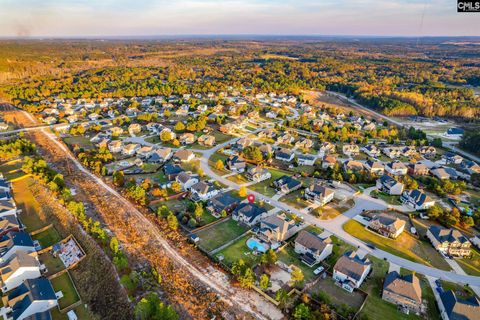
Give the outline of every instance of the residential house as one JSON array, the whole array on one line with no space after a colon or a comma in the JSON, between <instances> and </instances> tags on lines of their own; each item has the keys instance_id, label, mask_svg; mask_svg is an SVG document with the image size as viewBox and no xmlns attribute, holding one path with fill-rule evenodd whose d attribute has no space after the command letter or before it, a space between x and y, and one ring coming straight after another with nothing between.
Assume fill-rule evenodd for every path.
<instances>
[{"instance_id":1,"label":"residential house","mask_svg":"<svg viewBox=\"0 0 480 320\"><path fill-rule=\"evenodd\" d=\"M464 129L460 128L450 128L446 131L445 131L443 135L448 138L453 139L460 140L465 132Z\"/></svg>"},{"instance_id":2,"label":"residential house","mask_svg":"<svg viewBox=\"0 0 480 320\"><path fill-rule=\"evenodd\" d=\"M417 176L430 174L429 173L429 169L425 164L421 163L417 163L413 164L409 164L408 169L408 173L412 175L417 175Z\"/></svg>"},{"instance_id":3,"label":"residential house","mask_svg":"<svg viewBox=\"0 0 480 320\"><path fill-rule=\"evenodd\" d=\"M205 201L209 200L218 194L219 192L212 184L202 181L199 182L191 186L190 191L191 195L191 199L196 202L197 201Z\"/></svg>"},{"instance_id":4,"label":"residential house","mask_svg":"<svg viewBox=\"0 0 480 320\"><path fill-rule=\"evenodd\" d=\"M291 150L282 148L282 149L277 150L275 153L275 158L278 160L285 162L289 162L293 161L294 157L295 157L295 153L292 151Z\"/></svg>"},{"instance_id":5,"label":"residential house","mask_svg":"<svg viewBox=\"0 0 480 320\"><path fill-rule=\"evenodd\" d=\"M232 195L228 192L218 194L209 200L206 207L215 217L220 217L223 211L228 214L232 212L237 206L241 201L239 198Z\"/></svg>"},{"instance_id":6,"label":"residential house","mask_svg":"<svg viewBox=\"0 0 480 320\"><path fill-rule=\"evenodd\" d=\"M277 141L278 144L290 144L294 142L295 140L295 139L291 134L287 133L283 133L282 135L278 136Z\"/></svg>"},{"instance_id":7,"label":"residential house","mask_svg":"<svg viewBox=\"0 0 480 320\"><path fill-rule=\"evenodd\" d=\"M295 147L301 149L307 150L312 148L313 146L313 141L307 138L303 138L305 139L300 140L295 143Z\"/></svg>"},{"instance_id":8,"label":"residential house","mask_svg":"<svg viewBox=\"0 0 480 320\"><path fill-rule=\"evenodd\" d=\"M271 178L271 174L269 170L265 168L259 166L255 166L248 169L246 173L246 177L250 180L257 182L263 181Z\"/></svg>"},{"instance_id":9,"label":"residential house","mask_svg":"<svg viewBox=\"0 0 480 320\"><path fill-rule=\"evenodd\" d=\"M180 149L174 153L173 158L176 161L184 162L188 162L192 161L195 157L195 154L190 150L184 149Z\"/></svg>"},{"instance_id":10,"label":"residential house","mask_svg":"<svg viewBox=\"0 0 480 320\"><path fill-rule=\"evenodd\" d=\"M226 134L230 134L234 132L237 128L238 127L234 124L232 123L228 123L221 126L220 125L219 131Z\"/></svg>"},{"instance_id":11,"label":"residential house","mask_svg":"<svg viewBox=\"0 0 480 320\"><path fill-rule=\"evenodd\" d=\"M358 145L354 144L344 144L342 148L342 152L347 156L352 157L356 156L360 154L360 149Z\"/></svg>"},{"instance_id":12,"label":"residential house","mask_svg":"<svg viewBox=\"0 0 480 320\"><path fill-rule=\"evenodd\" d=\"M303 230L299 234L295 240L295 244L294 249L297 254L300 254L300 258L302 262L311 267L324 260L332 254L333 246L332 240L328 237L323 238L310 232Z\"/></svg>"},{"instance_id":13,"label":"residential house","mask_svg":"<svg viewBox=\"0 0 480 320\"><path fill-rule=\"evenodd\" d=\"M388 273L384 281L382 293L382 299L396 305L408 313L411 312L418 314L423 311L422 290L419 279L415 274L401 275L396 271Z\"/></svg>"},{"instance_id":14,"label":"residential house","mask_svg":"<svg viewBox=\"0 0 480 320\"><path fill-rule=\"evenodd\" d=\"M273 154L273 150L272 145L264 143L260 145L259 149L261 152L264 158L271 159L271 155Z\"/></svg>"},{"instance_id":15,"label":"residential house","mask_svg":"<svg viewBox=\"0 0 480 320\"><path fill-rule=\"evenodd\" d=\"M146 159L149 158L153 151L153 147L151 146L144 146L137 150L137 156L142 159Z\"/></svg>"},{"instance_id":16,"label":"residential house","mask_svg":"<svg viewBox=\"0 0 480 320\"><path fill-rule=\"evenodd\" d=\"M4 200L0 200L0 217L4 217L12 215L16 216L17 210L17 208L14 200L10 198L11 199ZM7 194L9 198L9 194L5 193L6 194Z\"/></svg>"},{"instance_id":17,"label":"residential house","mask_svg":"<svg viewBox=\"0 0 480 320\"><path fill-rule=\"evenodd\" d=\"M298 165L303 166L312 166L314 165L316 160L316 156L312 155L305 154L301 154L297 156L297 159Z\"/></svg>"},{"instance_id":18,"label":"residential house","mask_svg":"<svg viewBox=\"0 0 480 320\"><path fill-rule=\"evenodd\" d=\"M375 158L379 156L380 156L381 152L379 148L376 145L370 144L368 145L367 145L363 148L362 149L365 153L371 157Z\"/></svg>"},{"instance_id":19,"label":"residential house","mask_svg":"<svg viewBox=\"0 0 480 320\"><path fill-rule=\"evenodd\" d=\"M319 149L319 153L324 156L333 153L335 153L336 149L335 145L332 143L327 141L322 143Z\"/></svg>"},{"instance_id":20,"label":"residential house","mask_svg":"<svg viewBox=\"0 0 480 320\"><path fill-rule=\"evenodd\" d=\"M241 223L243 223L249 226L252 226L256 224L261 220L268 216L268 212L264 208L257 205L253 203L240 203L233 211L232 215L232 219Z\"/></svg>"},{"instance_id":21,"label":"residential house","mask_svg":"<svg viewBox=\"0 0 480 320\"><path fill-rule=\"evenodd\" d=\"M398 158L399 157L403 155L401 147L391 146L390 146L383 148L382 151L386 156L392 159Z\"/></svg>"},{"instance_id":22,"label":"residential house","mask_svg":"<svg viewBox=\"0 0 480 320\"><path fill-rule=\"evenodd\" d=\"M34 279L29 279L25 281L19 286L10 292L7 296L3 297L3 303L7 312L4 319L12 320L37 319L51 319L49 310L57 307L58 303L56 294L49 280L45 278L41 277Z\"/></svg>"},{"instance_id":23,"label":"residential house","mask_svg":"<svg viewBox=\"0 0 480 320\"><path fill-rule=\"evenodd\" d=\"M167 163L162 169L164 173L166 178L170 181L174 181L176 179L177 175L184 171L183 170L180 166L176 164L174 165Z\"/></svg>"},{"instance_id":24,"label":"residential house","mask_svg":"<svg viewBox=\"0 0 480 320\"><path fill-rule=\"evenodd\" d=\"M273 215L266 218L260 221L260 226L257 235L260 239L273 244L277 244L284 241L288 239L296 233L299 229L299 225L292 219L287 218L284 214L279 215Z\"/></svg>"},{"instance_id":25,"label":"residential house","mask_svg":"<svg viewBox=\"0 0 480 320\"><path fill-rule=\"evenodd\" d=\"M441 180L446 180L451 179L451 177L449 173L447 172L446 168L434 168L430 170L431 175Z\"/></svg>"},{"instance_id":26,"label":"residential house","mask_svg":"<svg viewBox=\"0 0 480 320\"><path fill-rule=\"evenodd\" d=\"M404 185L393 178L387 175L382 175L376 182L376 188L380 191L384 192L390 195L400 195L402 194L404 189Z\"/></svg>"},{"instance_id":27,"label":"residential house","mask_svg":"<svg viewBox=\"0 0 480 320\"><path fill-rule=\"evenodd\" d=\"M280 192L284 194L287 194L296 190L300 189L302 185L302 182L290 176L284 175L273 182L274 187L276 188L278 192Z\"/></svg>"},{"instance_id":28,"label":"residential house","mask_svg":"<svg viewBox=\"0 0 480 320\"><path fill-rule=\"evenodd\" d=\"M129 134L133 136L134 136L140 133L142 129L140 124L136 123L133 123L129 125L128 130Z\"/></svg>"},{"instance_id":29,"label":"residential house","mask_svg":"<svg viewBox=\"0 0 480 320\"><path fill-rule=\"evenodd\" d=\"M415 146L407 146L402 149L402 155L406 157L414 157L418 155L418 153Z\"/></svg>"},{"instance_id":30,"label":"residential house","mask_svg":"<svg viewBox=\"0 0 480 320\"><path fill-rule=\"evenodd\" d=\"M476 162L465 159L464 159L461 164L461 168L463 169L470 174L479 173L480 173L480 164L479 166Z\"/></svg>"},{"instance_id":31,"label":"residential house","mask_svg":"<svg viewBox=\"0 0 480 320\"><path fill-rule=\"evenodd\" d=\"M225 160L226 167L231 171L241 173L245 171L246 167L246 163L241 157L237 156L231 156Z\"/></svg>"},{"instance_id":32,"label":"residential house","mask_svg":"<svg viewBox=\"0 0 480 320\"><path fill-rule=\"evenodd\" d=\"M275 130L273 129L266 129L266 130L259 132L258 135L259 138L267 138L271 139L275 138L277 134Z\"/></svg>"},{"instance_id":33,"label":"residential house","mask_svg":"<svg viewBox=\"0 0 480 320\"><path fill-rule=\"evenodd\" d=\"M28 253L35 253L36 251L33 241L29 234L23 231L18 232L10 232L0 239L0 265L11 259L12 256L18 252L21 251Z\"/></svg>"},{"instance_id":34,"label":"residential house","mask_svg":"<svg viewBox=\"0 0 480 320\"><path fill-rule=\"evenodd\" d=\"M364 168L362 162L355 160L346 160L343 165L345 171L358 172L363 170Z\"/></svg>"},{"instance_id":35,"label":"residential house","mask_svg":"<svg viewBox=\"0 0 480 320\"><path fill-rule=\"evenodd\" d=\"M20 223L16 215L8 215L0 218L0 237L3 237L10 232L18 232L23 229L23 227Z\"/></svg>"},{"instance_id":36,"label":"residential house","mask_svg":"<svg viewBox=\"0 0 480 320\"><path fill-rule=\"evenodd\" d=\"M25 280L37 278L41 276L40 268L40 264L36 257L34 257L23 251L20 251L14 254L13 254L9 261L5 262L0 269L0 287L3 293L5 293L20 286Z\"/></svg>"},{"instance_id":37,"label":"residential house","mask_svg":"<svg viewBox=\"0 0 480 320\"><path fill-rule=\"evenodd\" d=\"M392 175L397 176L402 176L407 174L408 170L407 166L401 162L399 161L394 161L386 164L385 167L386 172Z\"/></svg>"},{"instance_id":38,"label":"residential house","mask_svg":"<svg viewBox=\"0 0 480 320\"><path fill-rule=\"evenodd\" d=\"M331 155L325 155L322 161L322 169L333 168L337 163L337 158Z\"/></svg>"},{"instance_id":39,"label":"residential house","mask_svg":"<svg viewBox=\"0 0 480 320\"><path fill-rule=\"evenodd\" d=\"M123 155L132 156L136 153L138 149L139 150L141 146L139 144L131 143L124 146L122 152Z\"/></svg>"},{"instance_id":40,"label":"residential house","mask_svg":"<svg viewBox=\"0 0 480 320\"><path fill-rule=\"evenodd\" d=\"M123 149L123 145L121 140L113 140L108 144L108 148L111 153L118 153L122 151Z\"/></svg>"},{"instance_id":41,"label":"residential house","mask_svg":"<svg viewBox=\"0 0 480 320\"><path fill-rule=\"evenodd\" d=\"M473 320L479 318L480 310L480 302L477 296L474 295L468 298L458 297L456 293L452 290L448 290L440 293L440 297L442 301L444 307L444 311L443 320Z\"/></svg>"},{"instance_id":42,"label":"residential house","mask_svg":"<svg viewBox=\"0 0 480 320\"><path fill-rule=\"evenodd\" d=\"M385 172L385 168L382 162L381 161L367 160L364 165L365 168L369 173L373 175L380 176L384 174Z\"/></svg>"},{"instance_id":43,"label":"residential house","mask_svg":"<svg viewBox=\"0 0 480 320\"><path fill-rule=\"evenodd\" d=\"M431 146L422 146L419 151L421 155L425 157L426 158L432 158L436 156L437 152L435 147Z\"/></svg>"},{"instance_id":44,"label":"residential house","mask_svg":"<svg viewBox=\"0 0 480 320\"><path fill-rule=\"evenodd\" d=\"M216 141L215 136L209 135L203 135L199 137L197 141L200 144L206 146L214 146Z\"/></svg>"},{"instance_id":45,"label":"residential house","mask_svg":"<svg viewBox=\"0 0 480 320\"><path fill-rule=\"evenodd\" d=\"M369 228L386 237L392 238L394 239L398 237L404 230L406 223L404 220L398 218L393 216L386 213L382 213L377 215L371 220L369 224Z\"/></svg>"},{"instance_id":46,"label":"residential house","mask_svg":"<svg viewBox=\"0 0 480 320\"><path fill-rule=\"evenodd\" d=\"M309 200L321 205L322 206L333 200L334 196L335 193L333 189L326 187L322 186L321 184L317 183L318 184L313 184L306 188L305 187L304 195L305 199Z\"/></svg>"},{"instance_id":47,"label":"residential house","mask_svg":"<svg viewBox=\"0 0 480 320\"><path fill-rule=\"evenodd\" d=\"M404 191L401 197L401 201L406 204L410 206L414 209L418 211L422 210L426 210L431 207L435 204L435 201L428 196L422 191L417 189L413 189L415 190L410 190Z\"/></svg>"},{"instance_id":48,"label":"residential house","mask_svg":"<svg viewBox=\"0 0 480 320\"><path fill-rule=\"evenodd\" d=\"M185 133L180 136L179 140L182 145L187 145L195 143L196 137L193 133Z\"/></svg>"},{"instance_id":49,"label":"residential house","mask_svg":"<svg viewBox=\"0 0 480 320\"><path fill-rule=\"evenodd\" d=\"M334 266L333 271L333 278L339 286L349 292L353 292L354 288L359 288L368 274L372 268L372 264L370 260L365 257L361 258L356 252L352 251L346 253L339 258Z\"/></svg>"},{"instance_id":50,"label":"residential house","mask_svg":"<svg viewBox=\"0 0 480 320\"><path fill-rule=\"evenodd\" d=\"M170 148L159 148L152 152L148 159L148 162L153 163L164 163L168 161L172 156L172 149Z\"/></svg>"},{"instance_id":51,"label":"residential house","mask_svg":"<svg viewBox=\"0 0 480 320\"><path fill-rule=\"evenodd\" d=\"M198 176L185 172L181 172L176 176L175 180L182 186L182 190L184 191L188 191L195 184L199 182L199 180Z\"/></svg>"},{"instance_id":52,"label":"residential house","mask_svg":"<svg viewBox=\"0 0 480 320\"><path fill-rule=\"evenodd\" d=\"M464 159L464 158L457 154L450 152L446 152L446 153L442 155L442 157L447 165L450 164L461 164Z\"/></svg>"},{"instance_id":53,"label":"residential house","mask_svg":"<svg viewBox=\"0 0 480 320\"><path fill-rule=\"evenodd\" d=\"M124 130L120 127L112 127L107 130L107 132L112 136L117 137L123 134Z\"/></svg>"},{"instance_id":54,"label":"residential house","mask_svg":"<svg viewBox=\"0 0 480 320\"><path fill-rule=\"evenodd\" d=\"M254 140L249 138L242 138L238 140L231 146L235 149L240 151L254 144Z\"/></svg>"},{"instance_id":55,"label":"residential house","mask_svg":"<svg viewBox=\"0 0 480 320\"><path fill-rule=\"evenodd\" d=\"M427 232L427 236L436 250L444 254L452 256L456 256L467 257L471 255L471 242L461 233L455 229L447 229L436 225L432 225Z\"/></svg>"}]
</instances>

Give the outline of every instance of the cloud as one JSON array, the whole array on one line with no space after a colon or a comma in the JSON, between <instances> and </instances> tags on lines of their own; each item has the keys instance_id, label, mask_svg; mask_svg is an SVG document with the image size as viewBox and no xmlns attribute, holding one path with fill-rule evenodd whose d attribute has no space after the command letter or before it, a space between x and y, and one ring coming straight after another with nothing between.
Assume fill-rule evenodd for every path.
<instances>
[{"instance_id":1,"label":"cloud","mask_svg":"<svg viewBox=\"0 0 480 320\"><path fill-rule=\"evenodd\" d=\"M388 1L366 0L262 0L176 0L135 0L78 0L74 2L58 0L0 0L2 3L0 13L0 36L75 36L142 35L211 34L314 34L347 35L361 34L366 35L480 35L480 20L477 15L457 13L454 1L446 0L396 0Z\"/></svg>"}]
</instances>

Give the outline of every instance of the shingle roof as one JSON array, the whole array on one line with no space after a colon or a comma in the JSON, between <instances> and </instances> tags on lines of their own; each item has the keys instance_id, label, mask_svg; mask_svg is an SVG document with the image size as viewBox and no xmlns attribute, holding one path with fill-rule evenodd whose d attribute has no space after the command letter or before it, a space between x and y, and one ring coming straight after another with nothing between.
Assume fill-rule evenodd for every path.
<instances>
[{"instance_id":1,"label":"shingle roof","mask_svg":"<svg viewBox=\"0 0 480 320\"><path fill-rule=\"evenodd\" d=\"M452 242L457 241L461 243L464 243L469 242L468 238L466 237L457 230L453 229L447 229L436 225L432 225L429 229L431 233L440 243L447 242L451 243Z\"/></svg>"},{"instance_id":2,"label":"shingle roof","mask_svg":"<svg viewBox=\"0 0 480 320\"><path fill-rule=\"evenodd\" d=\"M332 243L331 239L329 237L325 239L322 239L315 235L310 232L304 231L304 230L299 233L299 234L295 240L295 242L309 249L314 252L322 252L328 244Z\"/></svg>"},{"instance_id":3,"label":"shingle roof","mask_svg":"<svg viewBox=\"0 0 480 320\"><path fill-rule=\"evenodd\" d=\"M450 320L471 320L478 319L479 314L480 310L480 304L478 298L474 296L468 299L461 299L457 297L455 293L451 290L441 293L441 299L445 307L445 310Z\"/></svg>"},{"instance_id":4,"label":"shingle roof","mask_svg":"<svg viewBox=\"0 0 480 320\"><path fill-rule=\"evenodd\" d=\"M422 301L422 291L420 286L420 282L417 276L413 274L402 276L396 271L391 271L393 272L388 273L384 281L383 290L399 295L418 302L420 304Z\"/></svg>"},{"instance_id":5,"label":"shingle roof","mask_svg":"<svg viewBox=\"0 0 480 320\"><path fill-rule=\"evenodd\" d=\"M333 269L344 274L351 278L356 280L360 280L363 274L366 270L371 264L370 260L364 257L363 259L359 257L356 252L352 252L348 252L338 259Z\"/></svg>"}]
</instances>

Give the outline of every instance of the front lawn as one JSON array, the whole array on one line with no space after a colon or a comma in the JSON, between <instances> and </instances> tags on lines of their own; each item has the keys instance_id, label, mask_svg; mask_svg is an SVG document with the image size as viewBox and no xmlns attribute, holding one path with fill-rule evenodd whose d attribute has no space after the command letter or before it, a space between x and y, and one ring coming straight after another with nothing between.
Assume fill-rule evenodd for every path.
<instances>
[{"instance_id":1,"label":"front lawn","mask_svg":"<svg viewBox=\"0 0 480 320\"><path fill-rule=\"evenodd\" d=\"M390 239L377 235L372 231L366 230L364 226L358 222L353 220L351 220L343 225L343 229L350 234L367 243L371 243L380 249L409 260L438 268L444 270L451 270L448 264L444 259L428 242L417 239L407 232L403 232L397 239Z\"/></svg>"},{"instance_id":2,"label":"front lawn","mask_svg":"<svg viewBox=\"0 0 480 320\"><path fill-rule=\"evenodd\" d=\"M308 202L304 198L303 194L303 190L297 190L295 191L290 193L286 195L281 198L281 201L286 203L298 209L302 209L306 208L312 204Z\"/></svg>"},{"instance_id":3,"label":"front lawn","mask_svg":"<svg viewBox=\"0 0 480 320\"><path fill-rule=\"evenodd\" d=\"M80 298L77 293L74 283L70 277L68 271L60 276L50 280L55 291L55 292L62 291L63 297L58 300L60 310L63 309L75 303L80 300Z\"/></svg>"},{"instance_id":4,"label":"front lawn","mask_svg":"<svg viewBox=\"0 0 480 320\"><path fill-rule=\"evenodd\" d=\"M90 149L94 148L94 146L88 137L82 136L72 136L70 137L66 137L63 139L66 144L69 145L74 146L72 145L77 145L81 148L86 149Z\"/></svg>"},{"instance_id":5,"label":"front lawn","mask_svg":"<svg viewBox=\"0 0 480 320\"><path fill-rule=\"evenodd\" d=\"M227 177L227 179L239 185L245 184L246 183L250 181L242 174L238 174Z\"/></svg>"},{"instance_id":6,"label":"front lawn","mask_svg":"<svg viewBox=\"0 0 480 320\"><path fill-rule=\"evenodd\" d=\"M61 240L61 236L60 235L54 227L51 227L33 236L32 237L33 240L37 240L40 244L42 248L46 248L51 246L57 243Z\"/></svg>"},{"instance_id":7,"label":"front lawn","mask_svg":"<svg viewBox=\"0 0 480 320\"><path fill-rule=\"evenodd\" d=\"M209 165L214 172L220 175L224 175L231 172L229 170L225 168L221 169L220 170L216 168L216 163L217 163L219 159L224 165L225 167L225 161L228 157L228 156L215 152L209 159Z\"/></svg>"},{"instance_id":8,"label":"front lawn","mask_svg":"<svg viewBox=\"0 0 480 320\"><path fill-rule=\"evenodd\" d=\"M200 238L199 245L200 247L209 252L213 250L234 239L249 230L245 227L240 225L232 219L228 219L227 221L221 222L216 225L200 231L195 234Z\"/></svg>"},{"instance_id":9,"label":"front lawn","mask_svg":"<svg viewBox=\"0 0 480 320\"><path fill-rule=\"evenodd\" d=\"M229 246L225 248L216 254L216 256L223 255L224 258L223 261L226 265L231 266L235 262L241 259L243 259L250 267L254 267L259 261L261 255L254 255L252 250L247 247L246 242L252 235L250 234L246 234Z\"/></svg>"},{"instance_id":10,"label":"front lawn","mask_svg":"<svg viewBox=\"0 0 480 320\"><path fill-rule=\"evenodd\" d=\"M472 254L471 258L467 258L455 259L458 263L467 274L475 276L480 276L480 253L478 249L473 246L472 247L472 251L471 249Z\"/></svg>"}]
</instances>

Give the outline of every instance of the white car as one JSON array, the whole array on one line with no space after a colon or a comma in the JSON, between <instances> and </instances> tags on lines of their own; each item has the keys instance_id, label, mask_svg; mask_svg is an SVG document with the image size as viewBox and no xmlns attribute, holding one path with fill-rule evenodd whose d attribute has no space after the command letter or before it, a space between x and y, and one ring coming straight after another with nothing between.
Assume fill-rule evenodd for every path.
<instances>
[{"instance_id":1,"label":"white car","mask_svg":"<svg viewBox=\"0 0 480 320\"><path fill-rule=\"evenodd\" d=\"M320 274L323 270L324 271L325 268L322 266L318 267L317 269L315 269L313 273L316 275Z\"/></svg>"}]
</instances>

